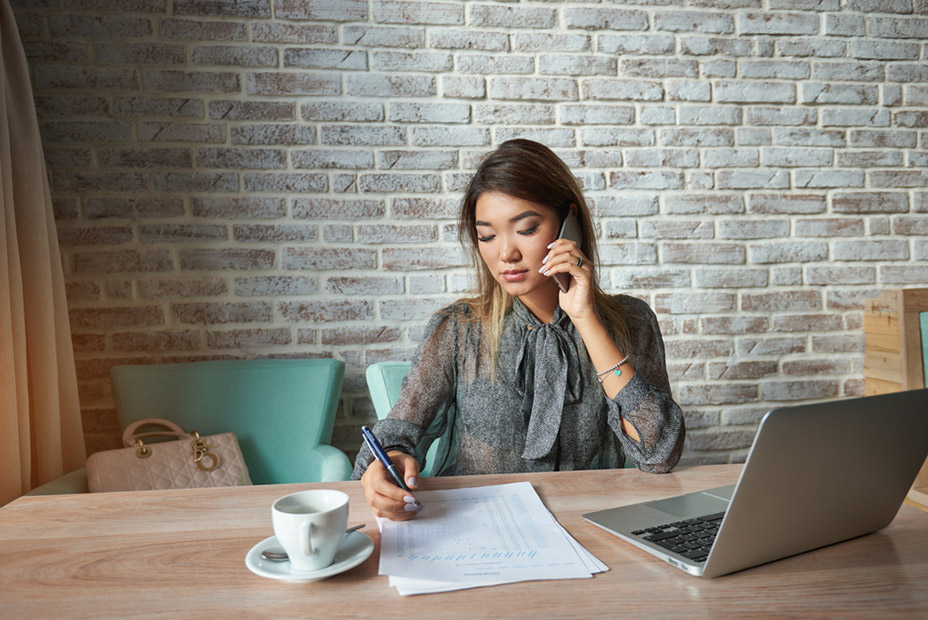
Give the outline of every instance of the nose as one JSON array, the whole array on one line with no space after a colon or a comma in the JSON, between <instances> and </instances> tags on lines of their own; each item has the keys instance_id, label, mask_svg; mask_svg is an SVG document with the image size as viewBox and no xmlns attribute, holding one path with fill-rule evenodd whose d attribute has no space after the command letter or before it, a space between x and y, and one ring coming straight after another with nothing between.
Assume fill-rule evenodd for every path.
<instances>
[{"instance_id":1,"label":"nose","mask_svg":"<svg viewBox=\"0 0 928 620\"><path fill-rule=\"evenodd\" d=\"M521 254L514 239L509 236L503 236L500 252L500 259L502 262L509 263L516 262L521 260Z\"/></svg>"}]
</instances>

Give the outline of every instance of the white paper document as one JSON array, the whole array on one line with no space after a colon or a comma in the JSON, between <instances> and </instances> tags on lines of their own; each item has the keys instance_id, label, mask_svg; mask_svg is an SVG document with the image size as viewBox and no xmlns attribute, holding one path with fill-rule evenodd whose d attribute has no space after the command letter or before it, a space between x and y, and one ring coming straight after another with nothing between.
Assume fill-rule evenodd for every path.
<instances>
[{"instance_id":1,"label":"white paper document","mask_svg":"<svg viewBox=\"0 0 928 620\"><path fill-rule=\"evenodd\" d=\"M528 482L460 489L416 492L416 496L424 506L414 520L401 522L378 519L382 534L379 574L391 575L391 583L403 594L434 592L529 580L585 578L608 569L581 546L557 523Z\"/></svg>"}]
</instances>

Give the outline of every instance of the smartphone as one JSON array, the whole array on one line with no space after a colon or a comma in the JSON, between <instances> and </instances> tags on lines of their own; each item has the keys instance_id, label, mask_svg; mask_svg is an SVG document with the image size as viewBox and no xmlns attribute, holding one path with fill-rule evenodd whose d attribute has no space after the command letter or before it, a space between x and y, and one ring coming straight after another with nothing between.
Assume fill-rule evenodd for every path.
<instances>
[{"instance_id":1,"label":"smartphone","mask_svg":"<svg viewBox=\"0 0 928 620\"><path fill-rule=\"evenodd\" d=\"M582 243L582 234L578 219L571 209L563 221L558 235L558 239L562 238L574 241L580 246ZM552 276L560 291L566 293L569 289L571 277L568 273L557 273Z\"/></svg>"}]
</instances>

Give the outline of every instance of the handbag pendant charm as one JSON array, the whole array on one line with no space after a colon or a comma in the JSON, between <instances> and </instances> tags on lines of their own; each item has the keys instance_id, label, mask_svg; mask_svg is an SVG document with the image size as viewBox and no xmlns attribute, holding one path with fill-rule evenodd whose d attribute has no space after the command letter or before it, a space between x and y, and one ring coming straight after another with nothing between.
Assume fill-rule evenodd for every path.
<instances>
[{"instance_id":1,"label":"handbag pendant charm","mask_svg":"<svg viewBox=\"0 0 928 620\"><path fill-rule=\"evenodd\" d=\"M207 472L212 471L218 467L220 463L220 457L216 454L209 451L209 447L196 431L192 431L191 435L193 439L193 449L194 461L199 469Z\"/></svg>"}]
</instances>

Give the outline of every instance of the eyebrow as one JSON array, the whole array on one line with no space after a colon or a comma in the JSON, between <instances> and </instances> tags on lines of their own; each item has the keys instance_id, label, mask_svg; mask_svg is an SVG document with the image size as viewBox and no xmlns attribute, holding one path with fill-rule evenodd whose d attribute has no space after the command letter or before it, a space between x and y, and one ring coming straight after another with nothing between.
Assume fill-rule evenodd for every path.
<instances>
[{"instance_id":1,"label":"eyebrow","mask_svg":"<svg viewBox=\"0 0 928 620\"><path fill-rule=\"evenodd\" d=\"M539 213L531 210L527 210L515 216L509 220L510 223L514 223L521 220L529 217L536 216L540 217L542 215ZM478 220L475 222L475 226L490 226L492 225L488 222Z\"/></svg>"}]
</instances>

